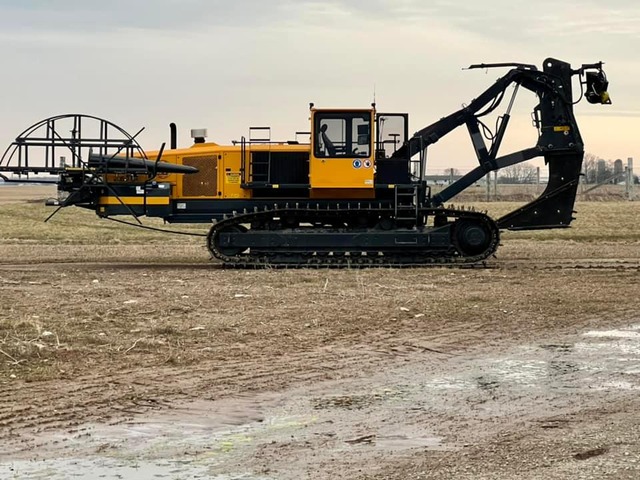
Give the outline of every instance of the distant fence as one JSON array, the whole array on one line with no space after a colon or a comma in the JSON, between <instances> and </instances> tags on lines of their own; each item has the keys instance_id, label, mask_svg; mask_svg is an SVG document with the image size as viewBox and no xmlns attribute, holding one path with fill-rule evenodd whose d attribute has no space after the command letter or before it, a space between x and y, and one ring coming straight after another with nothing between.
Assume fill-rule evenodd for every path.
<instances>
[{"instance_id":1,"label":"distant fence","mask_svg":"<svg viewBox=\"0 0 640 480\"><path fill-rule=\"evenodd\" d=\"M480 181L460 194L456 197L468 201L528 201L537 198L546 188L547 179L540 176L540 167L538 167L535 181L528 183L504 183L504 179L499 177L499 172L492 172L488 174ZM578 200L624 200L636 200L635 189L636 178L633 172L633 158L627 158L627 164L623 170L596 183L586 183L586 177L582 175L578 190ZM437 193L462 176L450 174L451 175L437 175L427 176L426 180L431 187L433 194Z\"/></svg>"}]
</instances>

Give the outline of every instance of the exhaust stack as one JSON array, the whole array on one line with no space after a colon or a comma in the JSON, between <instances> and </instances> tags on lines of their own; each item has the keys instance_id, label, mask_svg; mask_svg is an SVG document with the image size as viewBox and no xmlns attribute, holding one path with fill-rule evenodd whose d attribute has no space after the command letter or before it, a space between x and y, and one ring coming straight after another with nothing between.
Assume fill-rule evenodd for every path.
<instances>
[{"instance_id":1,"label":"exhaust stack","mask_svg":"<svg viewBox=\"0 0 640 480\"><path fill-rule=\"evenodd\" d=\"M176 124L172 122L169 126L170 126L170 149L174 150L177 149L177 128Z\"/></svg>"}]
</instances>

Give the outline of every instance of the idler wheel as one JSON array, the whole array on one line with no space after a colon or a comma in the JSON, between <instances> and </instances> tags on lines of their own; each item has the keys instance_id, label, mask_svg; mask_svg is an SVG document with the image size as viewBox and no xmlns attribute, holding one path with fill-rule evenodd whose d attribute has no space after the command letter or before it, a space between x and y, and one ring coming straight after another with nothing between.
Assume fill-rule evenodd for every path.
<instances>
[{"instance_id":1,"label":"idler wheel","mask_svg":"<svg viewBox=\"0 0 640 480\"><path fill-rule=\"evenodd\" d=\"M213 240L215 243L215 249L223 255L228 256L234 256L239 254L243 252L247 248L243 247L225 246L220 245L220 234L225 233L243 233L247 232L247 228L241 225L231 225L220 230L215 234Z\"/></svg>"},{"instance_id":2,"label":"idler wheel","mask_svg":"<svg viewBox=\"0 0 640 480\"><path fill-rule=\"evenodd\" d=\"M454 237L456 246L461 254L468 256L473 256L481 254L490 247L492 239L492 233L489 227L484 222L469 220L461 220L455 223L454 230Z\"/></svg>"}]
</instances>

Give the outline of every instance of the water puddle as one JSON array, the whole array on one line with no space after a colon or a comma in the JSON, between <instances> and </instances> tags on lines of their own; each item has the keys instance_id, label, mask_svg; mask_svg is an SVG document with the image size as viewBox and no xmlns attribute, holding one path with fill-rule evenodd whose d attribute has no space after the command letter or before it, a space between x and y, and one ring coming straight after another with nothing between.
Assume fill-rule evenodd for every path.
<instances>
[{"instance_id":1,"label":"water puddle","mask_svg":"<svg viewBox=\"0 0 640 480\"><path fill-rule=\"evenodd\" d=\"M442 445L442 438L438 437L413 437L403 434L378 437L375 442L377 447L386 451L394 451L418 448L428 448L432 450L439 450Z\"/></svg>"},{"instance_id":2,"label":"water puddle","mask_svg":"<svg viewBox=\"0 0 640 480\"><path fill-rule=\"evenodd\" d=\"M594 331L586 332L583 336L587 337L610 338L640 339L640 331L634 330L628 329L630 330L621 330L599 331Z\"/></svg>"},{"instance_id":3,"label":"water puddle","mask_svg":"<svg viewBox=\"0 0 640 480\"><path fill-rule=\"evenodd\" d=\"M435 364L426 356L358 380L328 381L275 394L186 403L167 410L139 416L128 422L114 425L90 424L79 427L75 433L61 432L37 438L45 446L33 448L31 459L16 455L0 464L0 479L123 479L146 480L188 478L208 478L216 480L264 480L299 478L296 472L309 471L327 464L337 465L349 458L368 455L373 458L383 452L454 449L459 447L448 438L449 426L456 423L480 435L486 418L495 419L497 425L515 418L542 418L548 415L551 402L556 410L573 405L577 393L585 401L596 397L640 390L640 324L624 329L585 332L577 341L517 347L503 356L457 357Z\"/></svg>"},{"instance_id":4,"label":"water puddle","mask_svg":"<svg viewBox=\"0 0 640 480\"><path fill-rule=\"evenodd\" d=\"M232 476L210 476L205 466L200 467L177 460L172 461L152 462L145 461L125 462L119 460L104 458L97 460L93 458L65 458L61 459L51 459L36 461L10 461L8 467L0 467L0 478L13 479L51 480L74 479L81 480L112 479L151 480L185 478L196 479L230 480L243 478L248 479L252 477ZM252 479L258 480L258 476Z\"/></svg>"}]
</instances>

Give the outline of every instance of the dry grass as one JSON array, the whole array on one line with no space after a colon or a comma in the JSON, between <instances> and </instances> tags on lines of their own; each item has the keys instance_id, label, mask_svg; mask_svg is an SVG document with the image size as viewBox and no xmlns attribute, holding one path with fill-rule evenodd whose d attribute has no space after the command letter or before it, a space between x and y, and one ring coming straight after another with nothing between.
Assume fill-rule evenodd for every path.
<instances>
[{"instance_id":1,"label":"dry grass","mask_svg":"<svg viewBox=\"0 0 640 480\"><path fill-rule=\"evenodd\" d=\"M180 245L188 249L203 244L203 238L195 236L172 235L123 225L97 217L94 212L74 207L63 209L47 223L43 221L55 210L51 207L44 207L41 187L36 188L30 196L27 192L21 195L20 190L30 190L34 188L2 187L0 191L13 190L19 191L11 195L0 196L0 244L19 245L24 248L29 245L99 245L107 249L117 249L124 244L152 245L156 247ZM599 202L581 201L576 202L577 218L571 229L510 233L505 238L545 240L557 239L583 241L600 241L604 239L616 241L635 241L639 238L635 218L640 218L640 202L620 201ZM522 205L523 201L503 201L497 202L465 201L463 196L458 204L473 206L477 209L487 211L496 219ZM144 224L153 227L203 234L207 231L207 225L164 225L161 220L144 218ZM526 191L534 186L519 187L520 194L508 194L530 196ZM131 217L118 217L125 220L135 222ZM603 188L618 188L617 185Z\"/></svg>"},{"instance_id":2,"label":"dry grass","mask_svg":"<svg viewBox=\"0 0 640 480\"><path fill-rule=\"evenodd\" d=\"M0 182L0 204L5 204L31 202L36 202L43 203L48 198L55 198L57 195L56 186L55 184L43 185L31 185L27 186L14 184L7 184Z\"/></svg>"},{"instance_id":3,"label":"dry grass","mask_svg":"<svg viewBox=\"0 0 640 480\"><path fill-rule=\"evenodd\" d=\"M29 381L47 378L70 378L104 369L152 368L164 365L189 365L196 362L255 358L311 350L323 345L335 347L365 342L373 344L396 337L419 344L429 339L429 331L452 332L451 336L431 340L433 346L443 349L469 348L482 342L485 333L525 338L541 333L551 322L566 321L572 326L577 315L582 325L603 316L612 319L629 310L629 305L617 299L637 293L639 280L625 272L590 272L474 271L429 270L341 271L288 271L152 270L68 269L63 268L1 275L3 305L0 309L0 348L5 354L0 364L0 379L12 374ZM615 288L617 296L600 294Z\"/></svg>"},{"instance_id":4,"label":"dry grass","mask_svg":"<svg viewBox=\"0 0 640 480\"><path fill-rule=\"evenodd\" d=\"M352 270L332 271L227 271L210 268L203 238L164 235L111 223L81 209L65 209L50 223L41 223L51 210L34 203L0 205L0 385L13 381L12 376L29 381L64 378L116 370L240 361L341 346L348 349L360 344L412 344L449 349L480 347L490 337L530 338L543 334L550 325L566 322L567 328L579 328L604 318L615 320L636 309L635 301L640 281L637 271L459 270L432 269L365 271ZM499 259L639 258L640 202L579 202L575 228L560 231L506 232ZM498 217L516 207L516 203L479 203L474 206ZM127 261L140 264L126 268Z\"/></svg>"},{"instance_id":5,"label":"dry grass","mask_svg":"<svg viewBox=\"0 0 640 480\"><path fill-rule=\"evenodd\" d=\"M9 244L72 244L76 245L89 244L114 245L125 243L164 244L184 244L195 243L197 237L190 237L174 235L122 225L115 222L97 217L94 212L76 207L71 207L60 210L48 223L43 222L54 211L54 207L46 207L39 203L18 204L0 204L0 243ZM206 234L206 226L198 225L164 225L159 219L144 219L144 224L152 227ZM122 217L125 221L136 223L132 217Z\"/></svg>"}]
</instances>

